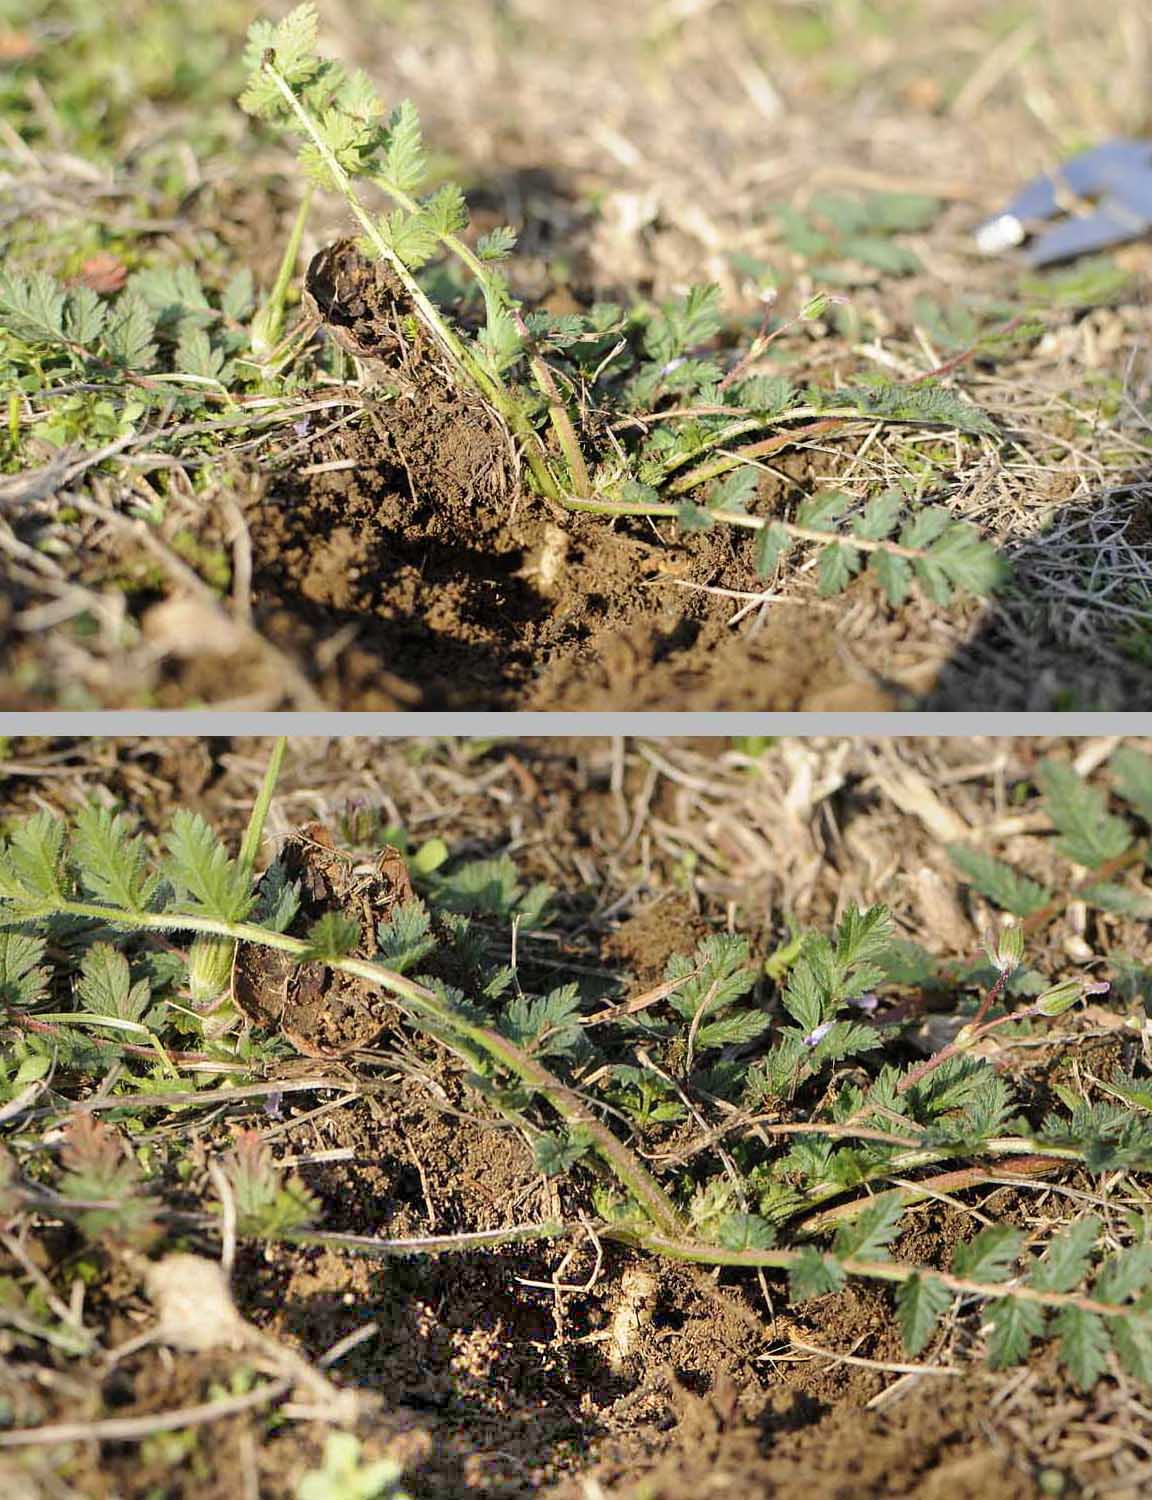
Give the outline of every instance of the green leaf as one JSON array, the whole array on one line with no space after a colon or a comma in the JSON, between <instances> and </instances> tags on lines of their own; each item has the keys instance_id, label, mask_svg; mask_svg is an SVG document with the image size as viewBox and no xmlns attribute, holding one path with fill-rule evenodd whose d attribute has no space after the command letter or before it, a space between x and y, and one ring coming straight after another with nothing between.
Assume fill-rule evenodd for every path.
<instances>
[{"instance_id":1,"label":"green leaf","mask_svg":"<svg viewBox=\"0 0 1152 1500\"><path fill-rule=\"evenodd\" d=\"M776 1231L773 1225L762 1217L742 1212L728 1213L719 1223L717 1235L718 1243L729 1250L770 1249L776 1243Z\"/></svg>"},{"instance_id":2,"label":"green leaf","mask_svg":"<svg viewBox=\"0 0 1152 1500\"><path fill-rule=\"evenodd\" d=\"M415 193L423 182L428 170L419 115L415 105L409 100L404 100L397 108L390 119L387 144L383 160L383 175L390 185L401 192L409 194Z\"/></svg>"},{"instance_id":3,"label":"green leaf","mask_svg":"<svg viewBox=\"0 0 1152 1500\"><path fill-rule=\"evenodd\" d=\"M843 592L861 566L861 557L854 549L840 544L832 544L823 548L819 555L818 566L819 582L818 591L821 597L828 597Z\"/></svg>"},{"instance_id":4,"label":"green leaf","mask_svg":"<svg viewBox=\"0 0 1152 1500\"><path fill-rule=\"evenodd\" d=\"M713 338L723 326L720 287L714 284L699 284L691 287L683 300L666 304L651 320L645 334L644 351L649 358L663 365Z\"/></svg>"},{"instance_id":5,"label":"green leaf","mask_svg":"<svg viewBox=\"0 0 1152 1500\"><path fill-rule=\"evenodd\" d=\"M450 856L450 849L443 839L435 837L426 841L410 856L408 863L413 875L429 875L441 867Z\"/></svg>"},{"instance_id":6,"label":"green leaf","mask_svg":"<svg viewBox=\"0 0 1152 1500\"><path fill-rule=\"evenodd\" d=\"M289 879L283 862L277 858L265 871L260 880L257 898L253 913L253 920L274 931L283 933L287 931L299 909L299 884Z\"/></svg>"},{"instance_id":7,"label":"green leaf","mask_svg":"<svg viewBox=\"0 0 1152 1500\"><path fill-rule=\"evenodd\" d=\"M49 970L38 966L46 948L46 939L10 930L0 929L0 1007L21 1008L35 1005L46 997L51 976Z\"/></svg>"},{"instance_id":8,"label":"green leaf","mask_svg":"<svg viewBox=\"0 0 1152 1500\"><path fill-rule=\"evenodd\" d=\"M708 510L693 501L685 499L681 501L677 509L676 520L679 528L687 533L709 531L715 524L715 520Z\"/></svg>"},{"instance_id":9,"label":"green leaf","mask_svg":"<svg viewBox=\"0 0 1152 1500\"><path fill-rule=\"evenodd\" d=\"M1066 1226L1062 1226L1051 1238L1044 1255L1033 1268L1029 1283L1036 1289L1048 1292L1070 1292L1083 1284L1088 1266L1101 1231L1101 1222L1095 1215L1088 1215Z\"/></svg>"},{"instance_id":10,"label":"green leaf","mask_svg":"<svg viewBox=\"0 0 1152 1500\"><path fill-rule=\"evenodd\" d=\"M108 943L95 943L84 956L76 992L83 1009L98 1015L140 1022L151 1002L151 988L147 979L132 982L129 964L123 954Z\"/></svg>"},{"instance_id":11,"label":"green leaf","mask_svg":"<svg viewBox=\"0 0 1152 1500\"><path fill-rule=\"evenodd\" d=\"M456 234L468 227L469 220L468 209L461 189L455 183L447 183L439 188L423 205L422 215L436 233L445 235Z\"/></svg>"},{"instance_id":12,"label":"green leaf","mask_svg":"<svg viewBox=\"0 0 1152 1500\"><path fill-rule=\"evenodd\" d=\"M779 562L791 549L792 539L784 526L777 522L772 522L757 532L755 552L755 567L758 575L762 577L770 576L775 570Z\"/></svg>"},{"instance_id":13,"label":"green leaf","mask_svg":"<svg viewBox=\"0 0 1152 1500\"><path fill-rule=\"evenodd\" d=\"M146 303L135 293L127 291L118 298L114 313L107 323L104 332L104 346L111 358L127 369L141 371L152 369L156 363L157 351L155 342L156 320Z\"/></svg>"},{"instance_id":14,"label":"green leaf","mask_svg":"<svg viewBox=\"0 0 1152 1500\"><path fill-rule=\"evenodd\" d=\"M788 1271L789 1293L790 1302L797 1303L838 1291L845 1285L847 1278L846 1274L834 1258L822 1254L813 1247L807 1246L801 1249Z\"/></svg>"},{"instance_id":15,"label":"green leaf","mask_svg":"<svg viewBox=\"0 0 1152 1500\"><path fill-rule=\"evenodd\" d=\"M798 525L804 528L822 532L830 529L832 523L842 515L852 502L852 497L844 492L834 491L823 491L806 499L798 508L796 520Z\"/></svg>"},{"instance_id":16,"label":"green leaf","mask_svg":"<svg viewBox=\"0 0 1152 1500\"><path fill-rule=\"evenodd\" d=\"M1152 1244L1138 1243L1113 1254L1104 1264L1097 1277L1093 1291L1094 1297L1103 1303L1120 1304L1142 1293L1152 1282Z\"/></svg>"},{"instance_id":17,"label":"green leaf","mask_svg":"<svg viewBox=\"0 0 1152 1500\"><path fill-rule=\"evenodd\" d=\"M364 69L358 68L346 74L340 81L333 95L333 100L340 110L365 123L375 121L383 113L383 107L371 78Z\"/></svg>"},{"instance_id":18,"label":"green leaf","mask_svg":"<svg viewBox=\"0 0 1152 1500\"><path fill-rule=\"evenodd\" d=\"M869 570L877 579L893 607L899 607L908 596L913 576L911 564L907 559L887 549L873 552L869 561Z\"/></svg>"},{"instance_id":19,"label":"green leaf","mask_svg":"<svg viewBox=\"0 0 1152 1500\"><path fill-rule=\"evenodd\" d=\"M913 572L925 594L931 602L942 608L949 607L953 598L953 590L946 572L926 556L912 560Z\"/></svg>"},{"instance_id":20,"label":"green leaf","mask_svg":"<svg viewBox=\"0 0 1152 1500\"><path fill-rule=\"evenodd\" d=\"M517 233L511 226L501 226L479 237L476 244L476 253L480 259L489 262L497 262L507 258L515 247L518 237Z\"/></svg>"},{"instance_id":21,"label":"green leaf","mask_svg":"<svg viewBox=\"0 0 1152 1500\"><path fill-rule=\"evenodd\" d=\"M1145 888L1138 889L1109 883L1079 886L1076 894L1086 904L1111 913L1142 919L1152 918L1152 892Z\"/></svg>"},{"instance_id":22,"label":"green leaf","mask_svg":"<svg viewBox=\"0 0 1152 1500\"><path fill-rule=\"evenodd\" d=\"M872 499L861 514L852 519L852 529L859 536L867 539L880 540L891 536L906 505L904 497L899 490L889 489Z\"/></svg>"},{"instance_id":23,"label":"green leaf","mask_svg":"<svg viewBox=\"0 0 1152 1500\"><path fill-rule=\"evenodd\" d=\"M856 235L844 240L842 248L845 255L863 264L892 275L907 275L919 269L920 261L911 249L880 236Z\"/></svg>"},{"instance_id":24,"label":"green leaf","mask_svg":"<svg viewBox=\"0 0 1152 1500\"><path fill-rule=\"evenodd\" d=\"M847 908L835 933L836 957L839 964L845 969L855 965L880 959L885 953L892 935L892 921L889 909L881 903L862 910L855 907Z\"/></svg>"},{"instance_id":25,"label":"green leaf","mask_svg":"<svg viewBox=\"0 0 1152 1500\"><path fill-rule=\"evenodd\" d=\"M207 331L195 322L185 321L181 326L179 338L174 355L175 367L179 373L196 376L219 383L224 372L225 358L222 351L213 347Z\"/></svg>"},{"instance_id":26,"label":"green leaf","mask_svg":"<svg viewBox=\"0 0 1152 1500\"><path fill-rule=\"evenodd\" d=\"M1071 766L1052 760L1044 760L1037 769L1036 779L1044 795L1046 811L1063 837L1057 841L1056 848L1077 864L1094 868L1125 853L1132 843L1132 835L1125 821L1108 813L1106 795L1082 779Z\"/></svg>"},{"instance_id":27,"label":"green leaf","mask_svg":"<svg viewBox=\"0 0 1152 1500\"><path fill-rule=\"evenodd\" d=\"M237 1227L242 1234L275 1235L306 1227L314 1221L319 1208L318 1202L297 1177L285 1179L273 1161L271 1150L256 1130L244 1130L239 1134L235 1148L224 1156L222 1166L234 1196L237 1215Z\"/></svg>"},{"instance_id":28,"label":"green leaf","mask_svg":"<svg viewBox=\"0 0 1152 1500\"><path fill-rule=\"evenodd\" d=\"M971 886L1008 912L1023 917L1043 908L1052 898L1051 892L993 857L966 845L952 844L945 847L949 858Z\"/></svg>"},{"instance_id":29,"label":"green leaf","mask_svg":"<svg viewBox=\"0 0 1152 1500\"><path fill-rule=\"evenodd\" d=\"M926 506L919 510L903 529L899 537L900 545L920 549L927 547L940 536L952 522L951 513L940 507Z\"/></svg>"},{"instance_id":30,"label":"green leaf","mask_svg":"<svg viewBox=\"0 0 1152 1500\"><path fill-rule=\"evenodd\" d=\"M358 922L339 911L327 911L309 928L306 939L309 951L308 956L318 961L325 962L342 959L353 953L361 941L361 928Z\"/></svg>"},{"instance_id":31,"label":"green leaf","mask_svg":"<svg viewBox=\"0 0 1152 1500\"><path fill-rule=\"evenodd\" d=\"M892 1192L875 1197L852 1221L838 1229L831 1252L839 1259L886 1260L888 1247L898 1231L904 1205L900 1193Z\"/></svg>"},{"instance_id":32,"label":"green leaf","mask_svg":"<svg viewBox=\"0 0 1152 1500\"><path fill-rule=\"evenodd\" d=\"M238 862L230 858L215 832L199 815L178 808L166 841L171 854L169 870L173 884L190 895L196 907L206 915L225 922L240 922L251 911L254 900L250 873Z\"/></svg>"},{"instance_id":33,"label":"green leaf","mask_svg":"<svg viewBox=\"0 0 1152 1500\"><path fill-rule=\"evenodd\" d=\"M499 1023L499 1030L521 1047L537 1052L540 1056L571 1055L583 1037L582 1002L578 986L571 983L556 988L543 998L518 994L512 999Z\"/></svg>"},{"instance_id":34,"label":"green leaf","mask_svg":"<svg viewBox=\"0 0 1152 1500\"><path fill-rule=\"evenodd\" d=\"M60 906L69 899L70 889L64 856L65 824L61 819L43 810L18 824L12 834L6 860L0 861L0 896L26 906L51 908Z\"/></svg>"},{"instance_id":35,"label":"green leaf","mask_svg":"<svg viewBox=\"0 0 1152 1500\"><path fill-rule=\"evenodd\" d=\"M148 854L143 837L131 835L129 819L94 804L87 804L76 816L73 834L73 855L85 892L124 911L141 912L148 910L158 889L159 878L148 871Z\"/></svg>"},{"instance_id":36,"label":"green leaf","mask_svg":"<svg viewBox=\"0 0 1152 1500\"><path fill-rule=\"evenodd\" d=\"M134 273L129 284L130 293L139 296L159 322L170 324L176 324L189 319L201 326L213 321L215 317L198 274L192 265L180 264L173 267L157 266L147 267Z\"/></svg>"},{"instance_id":37,"label":"green leaf","mask_svg":"<svg viewBox=\"0 0 1152 1500\"><path fill-rule=\"evenodd\" d=\"M309 3L297 6L276 25L262 19L256 21L249 29L244 61L248 76L248 85L238 100L242 109L259 117L275 114L284 108L283 98L265 74L262 60L269 49L275 52L275 65L290 84L306 83L319 66L315 57L318 24L315 6Z\"/></svg>"},{"instance_id":38,"label":"green leaf","mask_svg":"<svg viewBox=\"0 0 1152 1500\"><path fill-rule=\"evenodd\" d=\"M953 1271L957 1276L978 1282L999 1283L1011 1278L1024 1241L1023 1234L1008 1224L995 1224L978 1233L972 1241L958 1244L955 1249L953 1259Z\"/></svg>"},{"instance_id":39,"label":"green leaf","mask_svg":"<svg viewBox=\"0 0 1152 1500\"><path fill-rule=\"evenodd\" d=\"M763 418L781 415L794 404L799 393L788 377L756 375L739 382L730 390L735 405L747 408Z\"/></svg>"},{"instance_id":40,"label":"green leaf","mask_svg":"<svg viewBox=\"0 0 1152 1500\"><path fill-rule=\"evenodd\" d=\"M94 345L104 326L107 310L99 296L89 288L81 286L69 292L65 322L65 330L68 338L75 343L89 346Z\"/></svg>"},{"instance_id":41,"label":"green leaf","mask_svg":"<svg viewBox=\"0 0 1152 1500\"><path fill-rule=\"evenodd\" d=\"M144 1246L155 1237L154 1213L159 1204L141 1194L141 1170L118 1134L87 1111L77 1108L66 1126L61 1154L65 1171L57 1187L64 1199L108 1203L109 1207L82 1211L75 1216L80 1229L91 1239L107 1239Z\"/></svg>"},{"instance_id":42,"label":"green leaf","mask_svg":"<svg viewBox=\"0 0 1152 1500\"><path fill-rule=\"evenodd\" d=\"M1128 746L1122 746L1113 755L1109 763L1117 792L1139 812L1146 822L1152 823L1152 756Z\"/></svg>"},{"instance_id":43,"label":"green leaf","mask_svg":"<svg viewBox=\"0 0 1152 1500\"><path fill-rule=\"evenodd\" d=\"M994 546L984 541L975 527L967 523L951 524L941 537L930 545L928 558L919 565L939 572L956 588L979 597L987 596L1003 586L1010 575L1008 564Z\"/></svg>"},{"instance_id":44,"label":"green leaf","mask_svg":"<svg viewBox=\"0 0 1152 1500\"><path fill-rule=\"evenodd\" d=\"M918 1275L899 1285L896 1295L897 1315L905 1348L911 1356L918 1356L929 1342L939 1320L953 1300L953 1293L937 1279L928 1274Z\"/></svg>"},{"instance_id":45,"label":"green leaf","mask_svg":"<svg viewBox=\"0 0 1152 1500\"><path fill-rule=\"evenodd\" d=\"M667 961L664 972L666 981L683 981L669 999L670 1007L687 1020L692 1021L703 1015L715 1015L748 994L756 982L756 974L749 962L748 940L728 933L712 934L699 944L692 955L674 954Z\"/></svg>"},{"instance_id":46,"label":"green leaf","mask_svg":"<svg viewBox=\"0 0 1152 1500\"><path fill-rule=\"evenodd\" d=\"M884 381L855 388L847 388L835 392L836 403L856 407L865 413L883 419L921 425L949 427L975 434L993 435L998 430L990 418L979 408L946 390L926 382L906 386Z\"/></svg>"},{"instance_id":47,"label":"green leaf","mask_svg":"<svg viewBox=\"0 0 1152 1500\"><path fill-rule=\"evenodd\" d=\"M401 973L408 972L438 946L436 940L431 934L429 913L421 901L410 901L392 911L390 920L378 927L378 958L390 968Z\"/></svg>"},{"instance_id":48,"label":"green leaf","mask_svg":"<svg viewBox=\"0 0 1152 1500\"><path fill-rule=\"evenodd\" d=\"M239 323L245 321L253 311L255 300L255 284L252 269L244 265L230 279L222 293L220 305L222 314L230 321Z\"/></svg>"},{"instance_id":49,"label":"green leaf","mask_svg":"<svg viewBox=\"0 0 1152 1500\"><path fill-rule=\"evenodd\" d=\"M1122 1366L1132 1377L1146 1386L1152 1386L1152 1319L1146 1318L1116 1317L1108 1320L1107 1326L1116 1353Z\"/></svg>"},{"instance_id":50,"label":"green leaf","mask_svg":"<svg viewBox=\"0 0 1152 1500\"><path fill-rule=\"evenodd\" d=\"M744 1045L754 1040L771 1028L773 1021L771 1016L763 1012L743 1010L701 1026L696 1036L695 1043L697 1052L727 1046Z\"/></svg>"},{"instance_id":51,"label":"green leaf","mask_svg":"<svg viewBox=\"0 0 1152 1500\"><path fill-rule=\"evenodd\" d=\"M381 237L398 260L409 269L418 269L428 262L436 253L439 243L435 230L423 214L411 214L405 209L399 208L377 222L377 227Z\"/></svg>"},{"instance_id":52,"label":"green leaf","mask_svg":"<svg viewBox=\"0 0 1152 1500\"><path fill-rule=\"evenodd\" d=\"M547 1177L564 1175L589 1151L588 1141L582 1141L573 1136L565 1137L545 1132L533 1140L533 1156L536 1167Z\"/></svg>"},{"instance_id":53,"label":"green leaf","mask_svg":"<svg viewBox=\"0 0 1152 1500\"><path fill-rule=\"evenodd\" d=\"M758 470L747 464L732 470L713 485L709 494L708 505L711 510L720 509L733 510L743 514L749 501L756 497L760 481L760 475Z\"/></svg>"},{"instance_id":54,"label":"green leaf","mask_svg":"<svg viewBox=\"0 0 1152 1500\"><path fill-rule=\"evenodd\" d=\"M988 1342L988 1362L993 1368L1000 1369L1023 1362L1034 1339L1043 1335L1045 1322L1044 1309L1035 1303L1009 1296L995 1301L989 1306L987 1314L990 1330Z\"/></svg>"},{"instance_id":55,"label":"green leaf","mask_svg":"<svg viewBox=\"0 0 1152 1500\"><path fill-rule=\"evenodd\" d=\"M36 272L26 277L0 270L0 324L19 338L28 342L53 344L65 341L67 336L64 315L66 295L61 285L46 273Z\"/></svg>"},{"instance_id":56,"label":"green leaf","mask_svg":"<svg viewBox=\"0 0 1152 1500\"><path fill-rule=\"evenodd\" d=\"M523 886L519 882L516 865L506 854L493 859L470 861L444 876L437 876L434 882L442 906L449 911L478 915L509 916L522 907L526 899Z\"/></svg>"},{"instance_id":57,"label":"green leaf","mask_svg":"<svg viewBox=\"0 0 1152 1500\"><path fill-rule=\"evenodd\" d=\"M1090 1390L1107 1367L1107 1356L1111 1346L1108 1330L1101 1316L1074 1305L1066 1305L1058 1311L1054 1320L1054 1330L1059 1336L1059 1349L1061 1361L1080 1390Z\"/></svg>"}]
</instances>

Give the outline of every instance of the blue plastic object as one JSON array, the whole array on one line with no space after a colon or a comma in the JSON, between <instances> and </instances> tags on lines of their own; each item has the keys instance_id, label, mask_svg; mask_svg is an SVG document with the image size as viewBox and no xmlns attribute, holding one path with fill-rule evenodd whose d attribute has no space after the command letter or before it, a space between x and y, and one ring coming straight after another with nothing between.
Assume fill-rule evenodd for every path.
<instances>
[{"instance_id":1,"label":"blue plastic object","mask_svg":"<svg viewBox=\"0 0 1152 1500\"><path fill-rule=\"evenodd\" d=\"M1023 259L1032 266L1040 267L1135 240L1152 229L1152 140L1116 139L1072 158L1052 174L1044 174L1028 182L1001 212L986 220L976 231L977 246L987 254L997 254L1023 244ZM1085 201L1092 206L1083 212Z\"/></svg>"}]
</instances>

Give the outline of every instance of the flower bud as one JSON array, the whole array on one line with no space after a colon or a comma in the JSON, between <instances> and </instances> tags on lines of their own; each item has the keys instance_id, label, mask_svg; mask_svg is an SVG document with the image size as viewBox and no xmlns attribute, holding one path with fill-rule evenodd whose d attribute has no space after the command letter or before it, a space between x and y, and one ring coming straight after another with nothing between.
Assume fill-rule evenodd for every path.
<instances>
[{"instance_id":1,"label":"flower bud","mask_svg":"<svg viewBox=\"0 0 1152 1500\"><path fill-rule=\"evenodd\" d=\"M1022 926L1014 924L1004 928L999 933L987 932L985 939L985 950L994 967L1003 975L1010 975L1020 967L1024 956L1024 932Z\"/></svg>"},{"instance_id":2,"label":"flower bud","mask_svg":"<svg viewBox=\"0 0 1152 1500\"><path fill-rule=\"evenodd\" d=\"M210 934L199 934L194 940L188 953L188 975L190 996L195 1007L203 1010L211 1007L230 989L236 942L232 939Z\"/></svg>"},{"instance_id":3,"label":"flower bud","mask_svg":"<svg viewBox=\"0 0 1152 1500\"><path fill-rule=\"evenodd\" d=\"M1036 1014L1053 1017L1063 1014L1074 1004L1090 995L1106 994L1111 986L1105 981L1092 981L1085 978L1072 978L1061 982L1042 993L1035 1002L1033 1008Z\"/></svg>"}]
</instances>

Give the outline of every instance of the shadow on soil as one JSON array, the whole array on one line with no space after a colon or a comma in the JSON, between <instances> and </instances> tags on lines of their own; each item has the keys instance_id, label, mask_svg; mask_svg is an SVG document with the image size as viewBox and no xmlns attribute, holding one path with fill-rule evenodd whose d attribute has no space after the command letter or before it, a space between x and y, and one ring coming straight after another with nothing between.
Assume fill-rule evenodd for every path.
<instances>
[{"instance_id":1,"label":"shadow on soil","mask_svg":"<svg viewBox=\"0 0 1152 1500\"><path fill-rule=\"evenodd\" d=\"M943 666L932 688L909 705L917 710L1094 711L1144 710L1152 706L1152 468L1145 468L1103 491L1097 504L1081 504L1012 551L1013 580L1001 603L991 600L968 639Z\"/></svg>"}]
</instances>

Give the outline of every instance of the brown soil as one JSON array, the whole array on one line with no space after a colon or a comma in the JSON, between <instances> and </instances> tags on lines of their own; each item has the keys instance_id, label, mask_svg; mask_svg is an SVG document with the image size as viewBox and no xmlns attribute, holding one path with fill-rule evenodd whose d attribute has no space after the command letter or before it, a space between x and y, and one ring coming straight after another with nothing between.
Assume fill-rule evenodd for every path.
<instances>
[{"instance_id":1,"label":"brown soil","mask_svg":"<svg viewBox=\"0 0 1152 1500\"><path fill-rule=\"evenodd\" d=\"M316 664L325 699L350 708L652 709L690 703L697 708L880 709L906 705L936 674L924 671L919 649L902 652L909 621L891 620L869 634L867 650L840 648L838 610L813 600L789 599L759 632L732 636L732 599L702 592L708 588L759 590L747 541L725 533L687 541L650 524L556 515L519 492L504 439L485 407L462 396L424 337L411 343L405 329L403 291L342 241L316 257L308 277L310 304L340 344L357 359L366 396L357 417L309 438L288 474L255 492L247 517L255 553L254 596L261 629L279 649ZM827 452L786 456L772 485L779 491L829 476L855 445L851 439ZM881 613L875 592L865 585L853 596L857 607Z\"/></svg>"}]
</instances>

